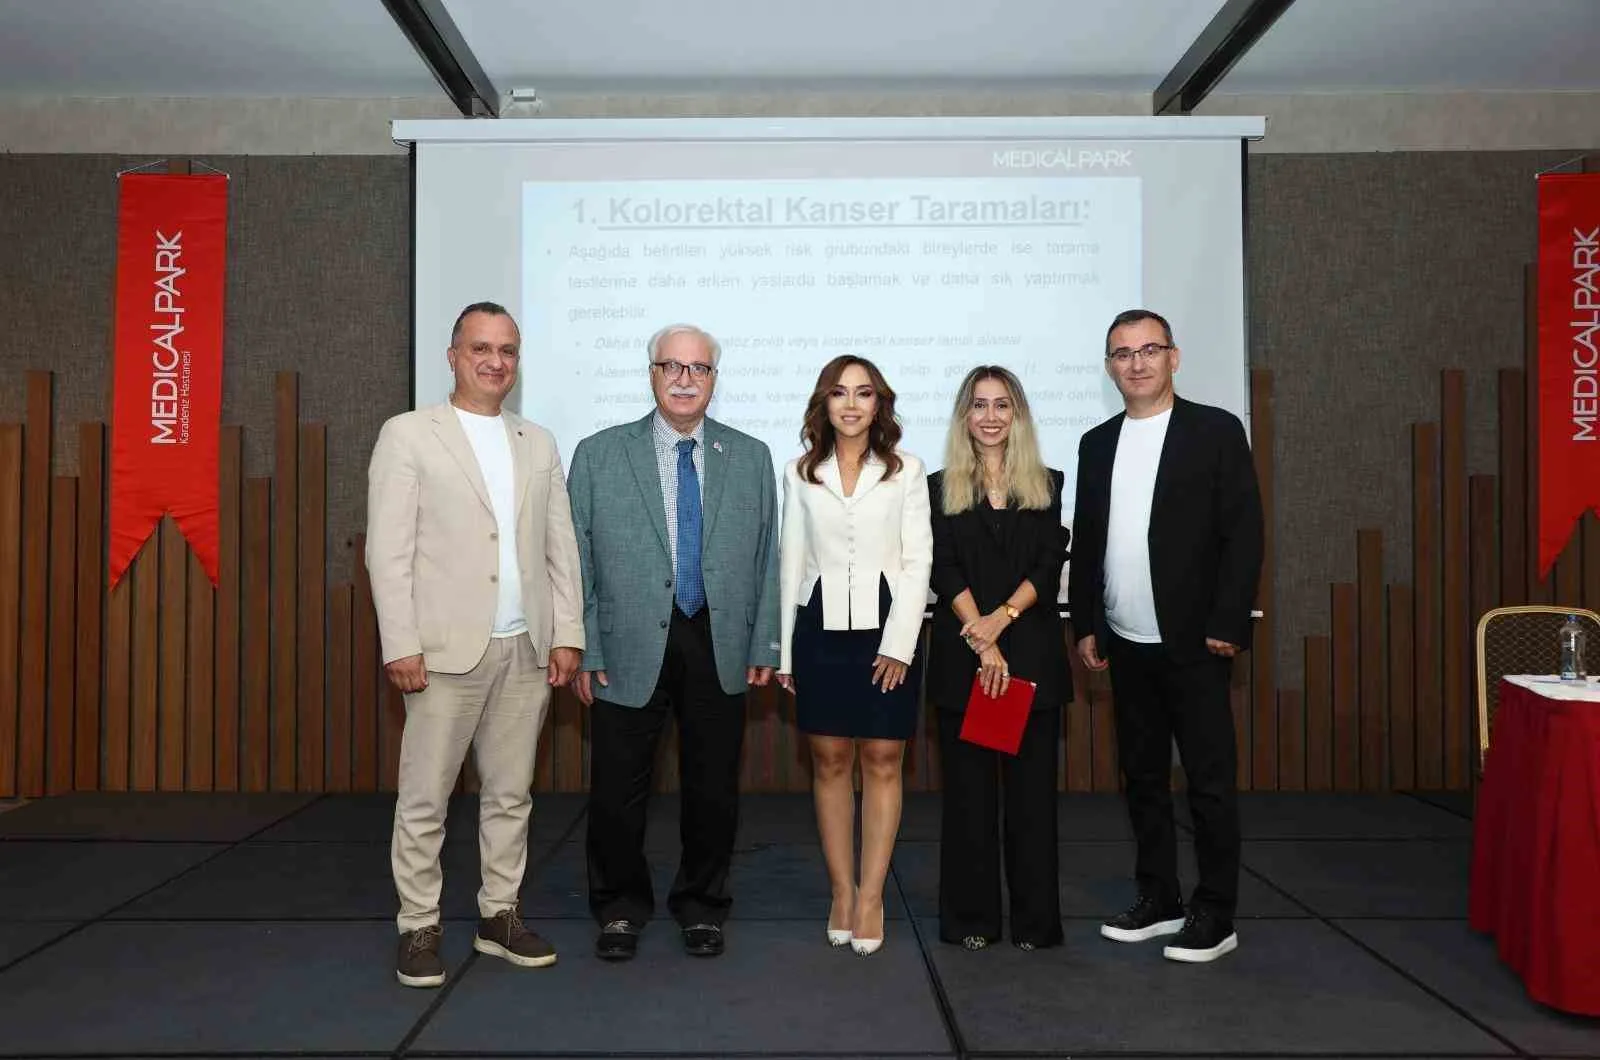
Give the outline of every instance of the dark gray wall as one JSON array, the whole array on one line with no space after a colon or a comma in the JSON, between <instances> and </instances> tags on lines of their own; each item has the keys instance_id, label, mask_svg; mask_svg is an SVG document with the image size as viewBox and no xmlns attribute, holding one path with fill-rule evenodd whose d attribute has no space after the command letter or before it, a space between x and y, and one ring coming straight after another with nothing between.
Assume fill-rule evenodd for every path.
<instances>
[{"instance_id":1,"label":"dark gray wall","mask_svg":"<svg viewBox=\"0 0 1600 1060\"><path fill-rule=\"evenodd\" d=\"M1386 540L1386 578L1410 581L1410 423L1438 416L1438 371L1451 366L1468 369L1469 471L1495 471L1495 369L1521 363L1522 266L1535 252L1534 173L1574 154L1437 152L1346 155L1253 154L1249 170L1250 329L1254 364L1273 370L1276 390L1277 616L1283 684L1298 682L1301 635L1327 631L1327 584L1354 577L1355 527L1381 526ZM407 158L394 156L250 156L207 159L232 175L224 421L245 424L247 473L269 472L273 375L285 369L301 372L303 418L329 423L329 577L349 575L346 540L362 526L365 459L384 418L407 407L409 362L409 199ZM93 155L0 155L0 402L0 421L22 417L22 371L45 366L57 372L57 471L76 469L75 423L104 417L115 227L115 171L129 160Z\"/></svg>"}]
</instances>

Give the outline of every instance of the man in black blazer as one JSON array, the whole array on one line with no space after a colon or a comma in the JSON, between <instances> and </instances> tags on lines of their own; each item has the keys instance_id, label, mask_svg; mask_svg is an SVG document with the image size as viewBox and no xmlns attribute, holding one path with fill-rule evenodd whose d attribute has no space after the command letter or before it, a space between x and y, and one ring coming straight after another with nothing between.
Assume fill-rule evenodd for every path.
<instances>
[{"instance_id":1,"label":"man in black blazer","mask_svg":"<svg viewBox=\"0 0 1600 1060\"><path fill-rule=\"evenodd\" d=\"M1128 943L1174 934L1164 956L1186 962L1209 962L1237 948L1233 926L1240 858L1235 736L1229 693L1230 660L1246 646L1263 553L1263 512L1249 446L1239 419L1222 409L1185 401L1172 388L1181 355L1165 318L1146 310L1128 310L1114 318L1106 342L1107 370L1123 398L1126 410L1089 431L1080 441L1069 600L1079 656L1090 670L1111 669L1120 762L1137 846L1137 901L1101 927L1104 937ZM1185 913L1179 885L1170 778L1170 747L1175 737L1187 780L1200 879Z\"/></svg>"}]
</instances>

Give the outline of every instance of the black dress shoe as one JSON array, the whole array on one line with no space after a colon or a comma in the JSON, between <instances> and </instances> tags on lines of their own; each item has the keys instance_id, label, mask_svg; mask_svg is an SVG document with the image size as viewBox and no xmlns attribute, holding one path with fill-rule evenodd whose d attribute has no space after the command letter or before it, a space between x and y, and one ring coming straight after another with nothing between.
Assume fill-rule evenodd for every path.
<instances>
[{"instance_id":1,"label":"black dress shoe","mask_svg":"<svg viewBox=\"0 0 1600 1060\"><path fill-rule=\"evenodd\" d=\"M697 924L683 928L683 940L686 953L692 956L709 957L719 956L724 952L725 946L723 931L719 925Z\"/></svg>"},{"instance_id":2,"label":"black dress shoe","mask_svg":"<svg viewBox=\"0 0 1600 1060\"><path fill-rule=\"evenodd\" d=\"M596 940L595 951L599 958L610 961L623 961L631 959L636 955L641 926L625 919L606 922Z\"/></svg>"}]
</instances>

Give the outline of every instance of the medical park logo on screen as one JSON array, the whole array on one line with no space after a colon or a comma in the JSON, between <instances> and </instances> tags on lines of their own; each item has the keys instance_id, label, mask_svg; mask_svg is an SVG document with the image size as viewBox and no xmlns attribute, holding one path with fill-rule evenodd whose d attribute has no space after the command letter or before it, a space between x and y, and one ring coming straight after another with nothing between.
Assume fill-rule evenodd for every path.
<instances>
[{"instance_id":1,"label":"medical park logo on screen","mask_svg":"<svg viewBox=\"0 0 1600 1060\"><path fill-rule=\"evenodd\" d=\"M1133 166L1133 151L1129 149L1068 148L1015 148L994 151L992 157L994 168L1021 169L1108 170Z\"/></svg>"}]
</instances>

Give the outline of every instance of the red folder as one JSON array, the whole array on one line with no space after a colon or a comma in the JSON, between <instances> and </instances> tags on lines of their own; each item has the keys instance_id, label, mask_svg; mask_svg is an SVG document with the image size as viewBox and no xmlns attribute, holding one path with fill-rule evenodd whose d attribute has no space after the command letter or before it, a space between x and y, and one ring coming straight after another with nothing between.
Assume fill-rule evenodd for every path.
<instances>
[{"instance_id":1,"label":"red folder","mask_svg":"<svg viewBox=\"0 0 1600 1060\"><path fill-rule=\"evenodd\" d=\"M975 676L969 697L960 736L964 741L1014 755L1018 753L1023 733L1036 691L1036 683L1013 677L1000 697L991 697L983 689L980 677Z\"/></svg>"}]
</instances>

